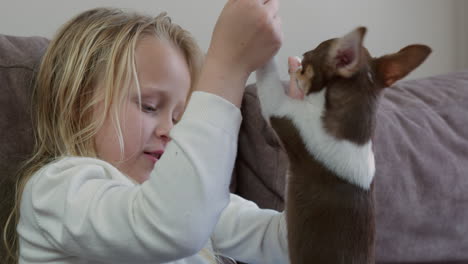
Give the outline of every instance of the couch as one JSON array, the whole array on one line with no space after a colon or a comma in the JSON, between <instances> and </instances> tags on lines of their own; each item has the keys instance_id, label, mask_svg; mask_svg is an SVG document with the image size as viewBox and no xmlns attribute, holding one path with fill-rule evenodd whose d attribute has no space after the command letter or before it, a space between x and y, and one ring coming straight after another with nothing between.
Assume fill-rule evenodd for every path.
<instances>
[{"instance_id":1,"label":"couch","mask_svg":"<svg viewBox=\"0 0 468 264\"><path fill-rule=\"evenodd\" d=\"M400 82L385 91L378 110L376 133L373 140L376 158L375 195L376 203L376 263L468 263L468 70L413 80ZM42 37L21 37L0 35L0 170L2 174L0 178L0 223L3 229L6 215L2 212L10 211L13 203L16 174L20 164L32 151L31 102L32 83L40 59L49 41ZM288 164L287 158L274 132L261 117L255 84L247 86L241 109L244 117L239 136L238 154L231 187L231 191L255 202L261 207L279 210L284 210L285 176ZM0 252L0 264L5 257L5 250L2 245Z\"/></svg>"}]
</instances>

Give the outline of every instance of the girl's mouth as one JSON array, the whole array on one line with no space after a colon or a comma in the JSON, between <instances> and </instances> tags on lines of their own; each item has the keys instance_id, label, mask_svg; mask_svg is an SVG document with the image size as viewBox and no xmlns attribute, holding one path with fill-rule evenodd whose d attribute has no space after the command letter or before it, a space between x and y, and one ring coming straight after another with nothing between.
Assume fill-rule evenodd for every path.
<instances>
[{"instance_id":1,"label":"girl's mouth","mask_svg":"<svg viewBox=\"0 0 468 264\"><path fill-rule=\"evenodd\" d=\"M145 156L146 156L154 163L156 163L161 157L164 152L162 151L146 151L144 152Z\"/></svg>"}]
</instances>

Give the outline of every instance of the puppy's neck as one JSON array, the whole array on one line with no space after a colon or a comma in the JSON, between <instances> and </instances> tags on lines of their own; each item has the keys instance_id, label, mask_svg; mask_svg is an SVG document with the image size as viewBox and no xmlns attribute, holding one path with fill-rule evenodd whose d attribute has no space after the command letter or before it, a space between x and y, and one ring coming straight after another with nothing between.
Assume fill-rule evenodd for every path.
<instances>
[{"instance_id":1,"label":"puppy's neck","mask_svg":"<svg viewBox=\"0 0 468 264\"><path fill-rule=\"evenodd\" d=\"M315 159L321 163L338 177L367 190L369 188L375 173L375 164L374 155L372 149L372 142L370 138L365 142L360 144L344 138L338 138L329 132L324 122L326 114L325 107L325 90L316 93L312 93L307 96L304 101L289 100L271 116L281 117L290 119L303 140L307 150ZM283 129L278 126L277 130Z\"/></svg>"},{"instance_id":2,"label":"puppy's neck","mask_svg":"<svg viewBox=\"0 0 468 264\"><path fill-rule=\"evenodd\" d=\"M326 88L316 92L310 93L302 100L296 100L291 98L286 95L277 71L276 65L273 61L257 72L258 89L258 95L261 103L262 113L267 121L272 117L285 118L290 120L298 131L304 143L308 153L303 153L303 156L309 154L338 177L362 188L369 189L371 183L375 172L375 164L370 135L365 141L357 142L345 136L340 137L327 127L326 123L328 118L328 122L334 118L333 106L328 106L332 112L327 111L326 100ZM290 129L285 127L275 127L276 132L281 135L281 129ZM374 113L366 113L371 116Z\"/></svg>"}]
</instances>

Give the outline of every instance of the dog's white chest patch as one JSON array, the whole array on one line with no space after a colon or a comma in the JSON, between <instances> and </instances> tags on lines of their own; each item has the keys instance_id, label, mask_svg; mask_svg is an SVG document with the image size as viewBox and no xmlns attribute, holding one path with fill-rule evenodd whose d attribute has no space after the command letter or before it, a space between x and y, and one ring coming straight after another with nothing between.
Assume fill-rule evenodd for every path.
<instances>
[{"instance_id":1,"label":"dog's white chest patch","mask_svg":"<svg viewBox=\"0 0 468 264\"><path fill-rule=\"evenodd\" d=\"M257 81L258 93L262 109L262 113L267 120L271 117L286 117L292 121L294 125L298 130L305 143L307 150L320 162L339 177L349 182L368 190L375 173L375 160L371 141L363 145L358 145L352 142L345 140L340 140L328 134L323 125L322 116L325 110L325 89L319 92L309 94L303 101L292 99L285 94L282 84L278 76L275 72L276 68L274 64L270 63L261 71L257 72Z\"/></svg>"}]
</instances>

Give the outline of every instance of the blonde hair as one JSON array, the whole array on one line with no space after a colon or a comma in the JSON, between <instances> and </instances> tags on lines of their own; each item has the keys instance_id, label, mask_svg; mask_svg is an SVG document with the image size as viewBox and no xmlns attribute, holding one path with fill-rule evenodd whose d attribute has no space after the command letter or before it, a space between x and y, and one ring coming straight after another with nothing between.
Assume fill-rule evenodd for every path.
<instances>
[{"instance_id":1,"label":"blonde hair","mask_svg":"<svg viewBox=\"0 0 468 264\"><path fill-rule=\"evenodd\" d=\"M118 115L118 109L122 104L133 82L139 89L135 66L135 48L138 40L145 36L152 36L169 41L184 54L190 73L192 86L196 83L202 62L202 54L194 39L188 32L172 22L164 12L155 18L119 9L105 8L96 8L82 13L73 18L61 27L50 43L41 63L36 80L34 95L35 150L32 156L23 166L17 182L15 204L3 231L3 241L10 255L9 260L16 263L19 253L19 248L16 229L19 219L20 201L25 184L34 173L47 164L64 155L97 157L94 142L94 137L103 124L108 115L116 122L122 150L123 146ZM103 102L105 116L94 116L93 110L98 102ZM95 92L98 80L100 92Z\"/></svg>"}]
</instances>

